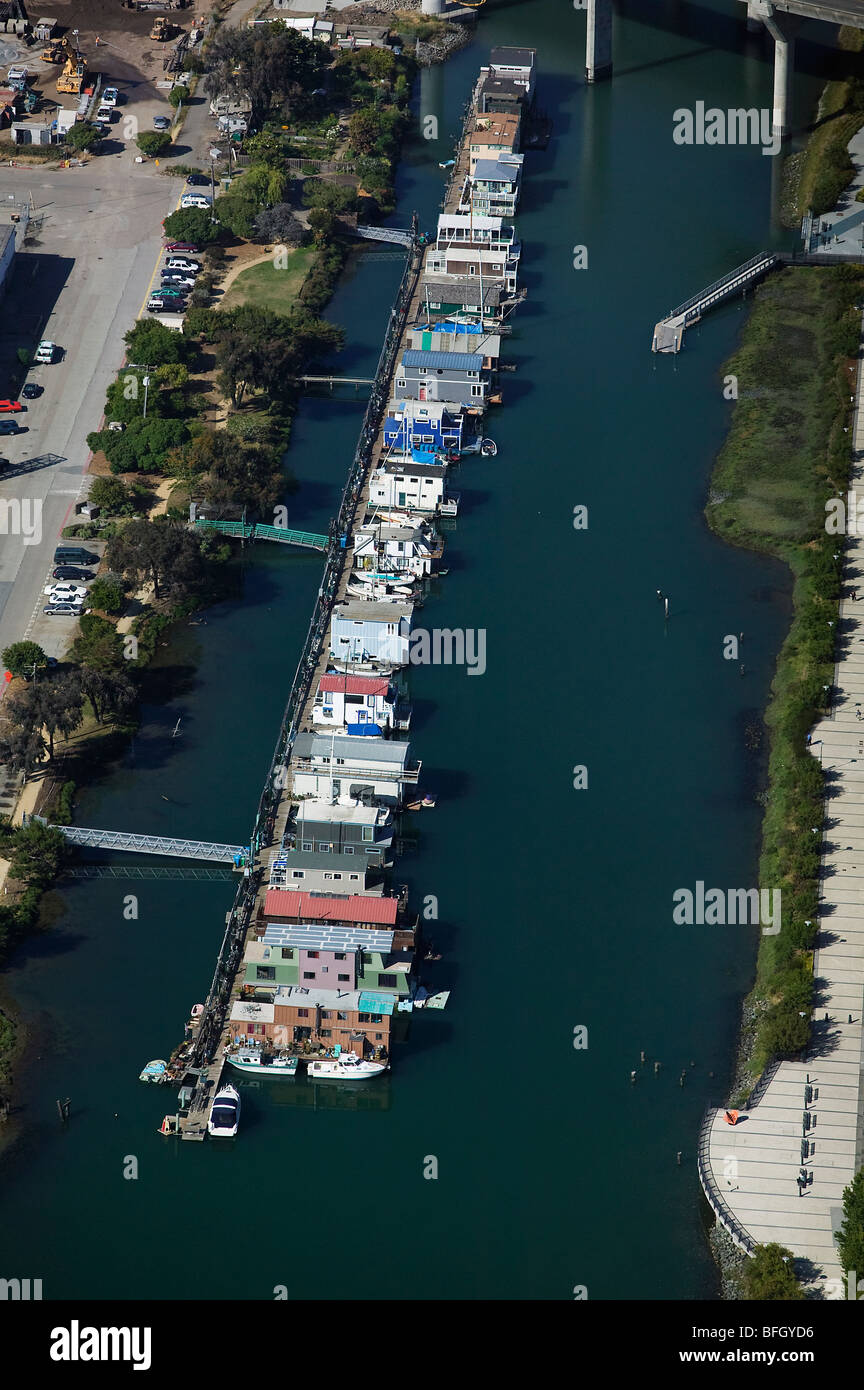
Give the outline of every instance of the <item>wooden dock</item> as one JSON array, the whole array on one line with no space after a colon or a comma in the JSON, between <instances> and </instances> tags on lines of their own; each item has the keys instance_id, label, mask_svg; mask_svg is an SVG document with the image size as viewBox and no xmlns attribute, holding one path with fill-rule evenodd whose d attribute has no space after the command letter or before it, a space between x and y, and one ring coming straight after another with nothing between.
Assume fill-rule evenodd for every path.
<instances>
[{"instance_id":1,"label":"wooden dock","mask_svg":"<svg viewBox=\"0 0 864 1390\"><path fill-rule=\"evenodd\" d=\"M221 1048L217 1057L202 1073L192 1095L188 1112L180 1116L180 1137L184 1140L201 1141L205 1138L211 1102L219 1087L224 1066Z\"/></svg>"}]
</instances>

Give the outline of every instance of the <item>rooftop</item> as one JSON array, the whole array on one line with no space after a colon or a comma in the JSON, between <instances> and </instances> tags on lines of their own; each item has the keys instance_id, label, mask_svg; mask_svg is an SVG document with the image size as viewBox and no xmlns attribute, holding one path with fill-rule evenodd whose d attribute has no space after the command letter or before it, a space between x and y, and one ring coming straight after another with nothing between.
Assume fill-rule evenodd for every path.
<instances>
[{"instance_id":1,"label":"rooftop","mask_svg":"<svg viewBox=\"0 0 864 1390\"><path fill-rule=\"evenodd\" d=\"M289 925L268 924L263 939L264 948L288 946L306 949L325 949L340 952L359 950L390 952L393 944L393 931L378 930L333 923L317 924L302 922Z\"/></svg>"},{"instance_id":2,"label":"rooftop","mask_svg":"<svg viewBox=\"0 0 864 1390\"><path fill-rule=\"evenodd\" d=\"M230 1022L256 1023L274 1023L274 1005L270 1003L260 1003L237 1000L233 1005L230 1017Z\"/></svg>"},{"instance_id":3,"label":"rooftop","mask_svg":"<svg viewBox=\"0 0 864 1390\"><path fill-rule=\"evenodd\" d=\"M370 622L390 624L396 619L410 619L413 612L413 604L406 603L389 602L385 605L373 600L360 600L341 601L334 605L332 611L333 618L356 622Z\"/></svg>"},{"instance_id":4,"label":"rooftop","mask_svg":"<svg viewBox=\"0 0 864 1390\"><path fill-rule=\"evenodd\" d=\"M448 281L431 278L424 279L423 288L427 299L433 302L448 303L479 304L481 289L478 279L469 277L454 277ZM483 284L482 290L484 306L498 306L503 292L501 284Z\"/></svg>"},{"instance_id":5,"label":"rooftop","mask_svg":"<svg viewBox=\"0 0 864 1390\"><path fill-rule=\"evenodd\" d=\"M483 95L511 98L520 102L526 100L527 92L526 87L510 78L501 78L490 75L484 79L482 86Z\"/></svg>"},{"instance_id":6,"label":"rooftop","mask_svg":"<svg viewBox=\"0 0 864 1390\"><path fill-rule=\"evenodd\" d=\"M365 874L370 867L364 855L354 855L335 852L303 851L299 849L287 851L279 855L279 862L283 864L288 873L292 870L318 870L339 872L344 874L353 873ZM372 892L362 881L359 885L367 891ZM355 881L351 886L356 890L359 883Z\"/></svg>"},{"instance_id":7,"label":"rooftop","mask_svg":"<svg viewBox=\"0 0 864 1390\"><path fill-rule=\"evenodd\" d=\"M355 806L333 805L326 801L313 798L300 801L296 814L296 828L299 832L305 823L335 823L369 825L387 825L392 818L389 808L359 805ZM355 741L352 737L350 745L355 746Z\"/></svg>"},{"instance_id":8,"label":"rooftop","mask_svg":"<svg viewBox=\"0 0 864 1390\"><path fill-rule=\"evenodd\" d=\"M418 463L399 461L388 461L379 471L391 475L410 477L419 477L444 478L446 471L446 465L433 463Z\"/></svg>"},{"instance_id":9,"label":"rooftop","mask_svg":"<svg viewBox=\"0 0 864 1390\"><path fill-rule=\"evenodd\" d=\"M297 986L281 986L275 991L274 1006L311 1007L329 1009L343 1009L347 1011L391 1014L397 1001L397 995L379 992L326 990L321 988L307 989Z\"/></svg>"},{"instance_id":10,"label":"rooftop","mask_svg":"<svg viewBox=\"0 0 864 1390\"><path fill-rule=\"evenodd\" d=\"M318 687L321 692L330 692L354 695L378 696L386 697L390 689L390 679L374 676L360 676L335 673L322 676Z\"/></svg>"},{"instance_id":11,"label":"rooftop","mask_svg":"<svg viewBox=\"0 0 864 1390\"><path fill-rule=\"evenodd\" d=\"M329 764L331 756L336 760L333 765L337 772L340 760L351 764L368 763L373 765L388 764L403 767L407 759L410 745L396 740L377 737L358 738L326 732L300 733L294 742L293 753L298 758L319 759Z\"/></svg>"},{"instance_id":12,"label":"rooftop","mask_svg":"<svg viewBox=\"0 0 864 1390\"><path fill-rule=\"evenodd\" d=\"M536 59L536 50L524 48L500 46L492 49L490 55L490 62L493 67L503 66L514 67L533 67Z\"/></svg>"},{"instance_id":13,"label":"rooftop","mask_svg":"<svg viewBox=\"0 0 864 1390\"><path fill-rule=\"evenodd\" d=\"M474 354L453 352L414 350L409 349L404 352L402 360L404 366L412 368L421 367L479 372L483 365L482 356Z\"/></svg>"},{"instance_id":14,"label":"rooftop","mask_svg":"<svg viewBox=\"0 0 864 1390\"><path fill-rule=\"evenodd\" d=\"M513 182L518 181L521 170L521 156L502 156L497 159L477 159L471 179L478 181L490 181Z\"/></svg>"},{"instance_id":15,"label":"rooftop","mask_svg":"<svg viewBox=\"0 0 864 1390\"><path fill-rule=\"evenodd\" d=\"M360 895L352 895L345 897L287 890L268 890L265 898L264 911L266 917L285 918L300 920L370 923L391 926L395 924L399 904L398 899Z\"/></svg>"}]
</instances>

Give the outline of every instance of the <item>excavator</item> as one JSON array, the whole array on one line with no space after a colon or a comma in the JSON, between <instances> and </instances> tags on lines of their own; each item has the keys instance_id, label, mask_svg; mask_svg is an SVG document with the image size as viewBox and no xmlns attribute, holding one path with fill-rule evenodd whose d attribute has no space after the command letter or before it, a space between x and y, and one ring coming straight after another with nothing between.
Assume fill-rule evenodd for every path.
<instances>
[{"instance_id":1,"label":"excavator","mask_svg":"<svg viewBox=\"0 0 864 1390\"><path fill-rule=\"evenodd\" d=\"M64 36L60 42L65 58L64 68L56 83L58 92L79 94L82 90L86 75L86 57Z\"/></svg>"}]
</instances>

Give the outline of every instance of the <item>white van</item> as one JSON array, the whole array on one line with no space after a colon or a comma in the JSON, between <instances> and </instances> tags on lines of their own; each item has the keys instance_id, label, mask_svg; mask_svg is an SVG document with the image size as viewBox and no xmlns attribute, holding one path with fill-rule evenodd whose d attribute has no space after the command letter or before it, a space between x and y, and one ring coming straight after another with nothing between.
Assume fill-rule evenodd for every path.
<instances>
[{"instance_id":1,"label":"white van","mask_svg":"<svg viewBox=\"0 0 864 1390\"><path fill-rule=\"evenodd\" d=\"M209 209L211 206L211 198L207 195L196 193L189 193L183 195L180 206L183 208L200 208Z\"/></svg>"}]
</instances>

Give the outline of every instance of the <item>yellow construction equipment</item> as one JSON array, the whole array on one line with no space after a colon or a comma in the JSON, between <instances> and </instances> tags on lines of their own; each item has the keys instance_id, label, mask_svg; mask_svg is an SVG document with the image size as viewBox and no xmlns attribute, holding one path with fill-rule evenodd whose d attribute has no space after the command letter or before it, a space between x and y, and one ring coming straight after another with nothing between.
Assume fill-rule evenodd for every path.
<instances>
[{"instance_id":1,"label":"yellow construction equipment","mask_svg":"<svg viewBox=\"0 0 864 1390\"><path fill-rule=\"evenodd\" d=\"M174 26L165 19L161 17L156 17L149 35L151 40L161 41L170 39L173 35L174 30Z\"/></svg>"},{"instance_id":2,"label":"yellow construction equipment","mask_svg":"<svg viewBox=\"0 0 864 1390\"><path fill-rule=\"evenodd\" d=\"M66 56L63 71L57 81L57 90L61 93L80 93L84 85L86 74L86 57L64 36L60 42L63 52Z\"/></svg>"},{"instance_id":3,"label":"yellow construction equipment","mask_svg":"<svg viewBox=\"0 0 864 1390\"><path fill-rule=\"evenodd\" d=\"M64 55L64 47L62 41L58 40L53 40L47 48L43 50L40 56L41 60L45 62L54 64L63 61Z\"/></svg>"}]
</instances>

